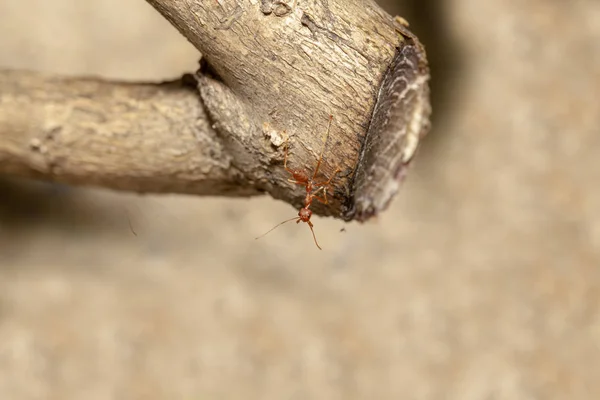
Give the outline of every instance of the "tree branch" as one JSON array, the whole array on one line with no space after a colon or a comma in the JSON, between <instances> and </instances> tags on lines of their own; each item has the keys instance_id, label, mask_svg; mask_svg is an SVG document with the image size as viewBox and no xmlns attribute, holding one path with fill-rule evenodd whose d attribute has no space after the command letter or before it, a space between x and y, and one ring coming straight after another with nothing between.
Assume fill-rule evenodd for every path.
<instances>
[{"instance_id":1,"label":"tree branch","mask_svg":"<svg viewBox=\"0 0 600 400\"><path fill-rule=\"evenodd\" d=\"M288 183L289 174L282 168L284 143L289 138L291 167L312 172L320 152L329 113L335 117L321 170L326 179L339 167L343 172L332 181L334 197L328 206L313 204L315 213L362 221L384 210L396 192L429 122L428 70L424 49L400 19L393 19L370 0L262 0L147 0L203 54L202 69L195 75L198 95L180 82L159 85L106 83L96 80L47 79L35 75L6 72L1 75L0 135L10 138L0 141L0 171L59 180L70 183L95 184L119 189L214 194L251 195L265 191L298 207L304 200L304 188Z\"/></svg>"},{"instance_id":2,"label":"tree branch","mask_svg":"<svg viewBox=\"0 0 600 400\"><path fill-rule=\"evenodd\" d=\"M246 196L259 193L256 188L248 184L231 164L231 157L225 153L208 121L195 87L180 80L159 84L134 84L110 82L87 78L74 79L49 77L38 73L0 70L0 173L50 180L72 184L95 185L115 189L145 192Z\"/></svg>"}]
</instances>

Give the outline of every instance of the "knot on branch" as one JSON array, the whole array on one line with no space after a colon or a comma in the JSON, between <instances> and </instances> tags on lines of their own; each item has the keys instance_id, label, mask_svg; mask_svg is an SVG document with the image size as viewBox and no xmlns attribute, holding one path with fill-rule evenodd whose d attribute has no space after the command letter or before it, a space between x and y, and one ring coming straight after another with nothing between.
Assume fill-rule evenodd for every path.
<instances>
[{"instance_id":1,"label":"knot on branch","mask_svg":"<svg viewBox=\"0 0 600 400\"><path fill-rule=\"evenodd\" d=\"M278 0L261 0L260 10L263 14L268 15L272 14L278 17L283 17L291 13L295 4L296 0L291 1L291 0L286 1Z\"/></svg>"}]
</instances>

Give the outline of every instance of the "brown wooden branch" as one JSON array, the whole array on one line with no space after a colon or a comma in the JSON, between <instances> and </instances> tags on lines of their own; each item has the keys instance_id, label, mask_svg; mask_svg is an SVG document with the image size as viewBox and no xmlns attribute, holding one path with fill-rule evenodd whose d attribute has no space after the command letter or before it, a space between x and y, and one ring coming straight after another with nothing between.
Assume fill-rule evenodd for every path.
<instances>
[{"instance_id":1,"label":"brown wooden branch","mask_svg":"<svg viewBox=\"0 0 600 400\"><path fill-rule=\"evenodd\" d=\"M231 158L223 149L208 121L195 87L180 81L157 84L134 84L111 82L88 78L56 78L37 73L18 71L0 71L0 173L74 184L103 186L108 188L141 192L186 193L205 195L250 195L259 193L231 164Z\"/></svg>"},{"instance_id":2,"label":"brown wooden branch","mask_svg":"<svg viewBox=\"0 0 600 400\"><path fill-rule=\"evenodd\" d=\"M123 84L84 79L54 79L33 74L3 72L0 77L0 172L49 179L78 184L93 184L125 190L228 195L251 195L265 192L300 207L304 196L303 188L288 184L289 175L282 167L284 143L289 140L291 167L312 170L320 152L329 114L335 116L322 170L325 179L338 167L343 171L333 182L333 200L328 206L314 207L317 214L363 220L384 210L397 190L421 138L429 126L428 70L424 50L400 18L393 19L370 0L285 0L147 0L203 54L202 68L196 75L195 89L178 82L163 84Z\"/></svg>"}]
</instances>

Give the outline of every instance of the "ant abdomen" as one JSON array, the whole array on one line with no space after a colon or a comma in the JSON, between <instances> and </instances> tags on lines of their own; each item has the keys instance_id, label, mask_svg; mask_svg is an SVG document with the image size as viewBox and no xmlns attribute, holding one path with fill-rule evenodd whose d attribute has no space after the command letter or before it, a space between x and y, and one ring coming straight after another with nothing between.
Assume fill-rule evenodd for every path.
<instances>
[{"instance_id":1,"label":"ant abdomen","mask_svg":"<svg viewBox=\"0 0 600 400\"><path fill-rule=\"evenodd\" d=\"M294 180L298 182L307 182L308 180L308 178L304 171L293 169L295 170L291 170L290 172Z\"/></svg>"}]
</instances>

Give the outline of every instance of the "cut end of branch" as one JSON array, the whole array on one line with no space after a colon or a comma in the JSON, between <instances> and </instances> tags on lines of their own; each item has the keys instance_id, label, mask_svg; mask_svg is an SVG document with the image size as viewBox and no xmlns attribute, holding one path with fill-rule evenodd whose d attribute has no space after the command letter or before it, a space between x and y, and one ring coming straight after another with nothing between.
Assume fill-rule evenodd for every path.
<instances>
[{"instance_id":1,"label":"cut end of branch","mask_svg":"<svg viewBox=\"0 0 600 400\"><path fill-rule=\"evenodd\" d=\"M413 35L403 29L402 33L407 39L399 49L388 71L383 79L368 131L362 147L360 159L357 165L350 198L343 216L347 220L365 221L385 210L398 190L407 173L408 167L415 155L422 137L428 132L430 125L429 118L431 111L429 96L429 72L424 49Z\"/></svg>"}]
</instances>

